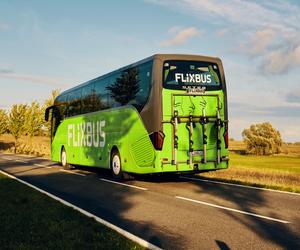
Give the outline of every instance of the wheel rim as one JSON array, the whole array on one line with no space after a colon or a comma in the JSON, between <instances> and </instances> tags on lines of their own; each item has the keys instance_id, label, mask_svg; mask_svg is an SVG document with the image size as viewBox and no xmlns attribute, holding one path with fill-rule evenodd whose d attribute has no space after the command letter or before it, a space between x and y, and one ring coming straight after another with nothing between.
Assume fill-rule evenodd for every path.
<instances>
[{"instance_id":1,"label":"wheel rim","mask_svg":"<svg viewBox=\"0 0 300 250\"><path fill-rule=\"evenodd\" d=\"M116 176L117 175L119 174L121 170L121 166L120 157L118 155L114 155L112 161L112 166L113 172Z\"/></svg>"},{"instance_id":2,"label":"wheel rim","mask_svg":"<svg viewBox=\"0 0 300 250\"><path fill-rule=\"evenodd\" d=\"M65 150L63 150L62 153L61 157L62 165L65 166L67 162L67 158Z\"/></svg>"}]
</instances>

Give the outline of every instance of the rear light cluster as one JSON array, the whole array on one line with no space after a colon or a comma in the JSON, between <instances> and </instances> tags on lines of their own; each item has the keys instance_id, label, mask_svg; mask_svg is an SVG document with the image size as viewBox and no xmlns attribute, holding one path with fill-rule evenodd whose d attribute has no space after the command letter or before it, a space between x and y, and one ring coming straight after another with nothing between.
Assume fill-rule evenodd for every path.
<instances>
[{"instance_id":1,"label":"rear light cluster","mask_svg":"<svg viewBox=\"0 0 300 250\"><path fill-rule=\"evenodd\" d=\"M229 137L228 130L228 126L229 125L225 124L225 130L223 136L224 136L225 148L228 148L229 144Z\"/></svg>"},{"instance_id":2,"label":"rear light cluster","mask_svg":"<svg viewBox=\"0 0 300 250\"><path fill-rule=\"evenodd\" d=\"M162 150L163 145L164 141L164 138L165 136L163 132L159 131L160 132L154 132L149 135L151 141L153 145L156 150Z\"/></svg>"}]
</instances>

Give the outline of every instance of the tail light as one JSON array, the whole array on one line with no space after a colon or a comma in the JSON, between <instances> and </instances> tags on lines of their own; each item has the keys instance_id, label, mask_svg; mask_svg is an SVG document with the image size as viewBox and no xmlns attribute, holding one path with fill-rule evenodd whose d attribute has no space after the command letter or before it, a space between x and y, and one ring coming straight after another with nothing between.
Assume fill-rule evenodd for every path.
<instances>
[{"instance_id":1,"label":"tail light","mask_svg":"<svg viewBox=\"0 0 300 250\"><path fill-rule=\"evenodd\" d=\"M159 131L160 132L153 132L153 133L149 135L151 141L153 145L156 150L162 150L163 145L164 141L164 138L165 136L163 132Z\"/></svg>"},{"instance_id":2,"label":"tail light","mask_svg":"<svg viewBox=\"0 0 300 250\"><path fill-rule=\"evenodd\" d=\"M223 135L224 136L225 148L228 148L229 144L229 140L228 127L229 126L225 125L225 131Z\"/></svg>"}]
</instances>

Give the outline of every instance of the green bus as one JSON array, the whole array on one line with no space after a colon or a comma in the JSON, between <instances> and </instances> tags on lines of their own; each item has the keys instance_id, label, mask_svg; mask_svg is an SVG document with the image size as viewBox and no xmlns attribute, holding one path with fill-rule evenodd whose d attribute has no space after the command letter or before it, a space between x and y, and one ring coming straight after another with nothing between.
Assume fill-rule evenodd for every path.
<instances>
[{"instance_id":1,"label":"green bus","mask_svg":"<svg viewBox=\"0 0 300 250\"><path fill-rule=\"evenodd\" d=\"M121 179L124 173L144 174L161 173L191 173L224 169L228 167L228 120L226 86L222 63L219 58L194 55L164 54L157 54L84 83L61 93L55 100L54 105L46 109L45 120L51 120L51 159L62 164L65 168L69 165L79 165L97 167L110 169L114 178Z\"/></svg>"}]
</instances>

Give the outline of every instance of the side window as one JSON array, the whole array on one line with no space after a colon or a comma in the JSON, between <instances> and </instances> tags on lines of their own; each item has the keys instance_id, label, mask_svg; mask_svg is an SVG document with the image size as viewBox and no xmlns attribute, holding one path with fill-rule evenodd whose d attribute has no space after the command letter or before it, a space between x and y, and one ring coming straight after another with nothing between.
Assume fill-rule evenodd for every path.
<instances>
[{"instance_id":1,"label":"side window","mask_svg":"<svg viewBox=\"0 0 300 250\"><path fill-rule=\"evenodd\" d=\"M61 118L59 119L62 120L67 116L67 94L66 94L59 96L56 101L57 101L57 116Z\"/></svg>"},{"instance_id":2,"label":"side window","mask_svg":"<svg viewBox=\"0 0 300 250\"><path fill-rule=\"evenodd\" d=\"M133 104L137 109L140 112L143 108L147 102L150 93L151 87L152 65L152 61L147 63L146 63L138 67L138 73L139 71L138 77L140 81L139 82L139 90L136 95L135 99L135 103Z\"/></svg>"},{"instance_id":3,"label":"side window","mask_svg":"<svg viewBox=\"0 0 300 250\"><path fill-rule=\"evenodd\" d=\"M72 91L68 94L68 116L72 116L79 115L81 112L81 89L77 89Z\"/></svg>"},{"instance_id":4,"label":"side window","mask_svg":"<svg viewBox=\"0 0 300 250\"><path fill-rule=\"evenodd\" d=\"M82 114L92 112L94 111L93 97L95 94L94 87L94 83L90 83L82 88L81 106L81 112Z\"/></svg>"},{"instance_id":5,"label":"side window","mask_svg":"<svg viewBox=\"0 0 300 250\"><path fill-rule=\"evenodd\" d=\"M128 104L132 104L135 98L137 93L139 90L139 82L140 82L138 74L138 68L136 67L132 67L134 68L129 68L117 74L113 75L109 85L106 88L112 101L112 107L116 107L121 106Z\"/></svg>"},{"instance_id":6,"label":"side window","mask_svg":"<svg viewBox=\"0 0 300 250\"><path fill-rule=\"evenodd\" d=\"M106 109L110 107L109 103L109 99L108 92L106 89L106 87L109 83L110 79L111 78L108 77L104 78L95 82L95 97L96 101L94 105L95 111L100 110Z\"/></svg>"},{"instance_id":7,"label":"side window","mask_svg":"<svg viewBox=\"0 0 300 250\"><path fill-rule=\"evenodd\" d=\"M128 68L113 77L110 83L106 88L108 91L114 107L130 104L136 107L139 112L142 110L148 99L151 87L152 63L152 61L135 67Z\"/></svg>"}]
</instances>

